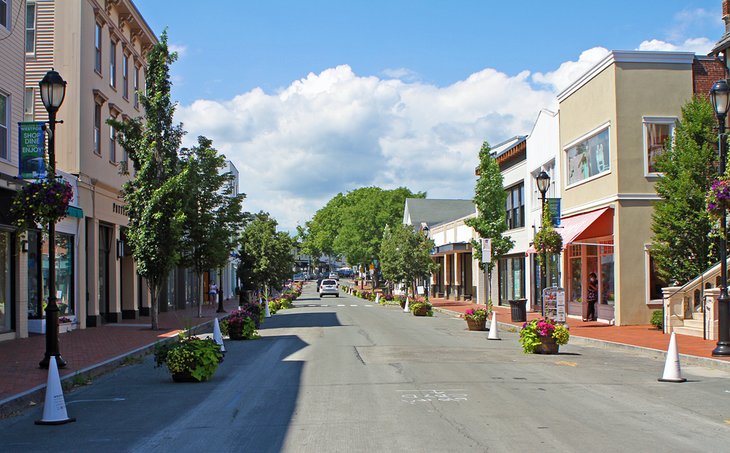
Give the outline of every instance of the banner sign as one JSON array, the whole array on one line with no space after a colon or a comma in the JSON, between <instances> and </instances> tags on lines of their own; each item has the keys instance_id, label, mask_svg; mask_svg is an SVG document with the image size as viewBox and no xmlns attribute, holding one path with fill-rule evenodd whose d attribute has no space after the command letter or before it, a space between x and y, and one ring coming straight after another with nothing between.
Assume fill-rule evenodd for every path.
<instances>
[{"instance_id":1,"label":"banner sign","mask_svg":"<svg viewBox=\"0 0 730 453\"><path fill-rule=\"evenodd\" d=\"M24 179L37 179L46 177L46 167L44 158L45 152L45 134L43 122L20 122L19 127L19 178Z\"/></svg>"},{"instance_id":2,"label":"banner sign","mask_svg":"<svg viewBox=\"0 0 730 453\"><path fill-rule=\"evenodd\" d=\"M560 225L561 207L561 198L547 198L546 200L547 206L546 206L550 213L551 221L552 221L552 225L556 227Z\"/></svg>"},{"instance_id":3,"label":"banner sign","mask_svg":"<svg viewBox=\"0 0 730 453\"><path fill-rule=\"evenodd\" d=\"M491 256L492 252L491 247L491 239L487 239L483 238L481 239L482 243L482 263L491 263Z\"/></svg>"},{"instance_id":4,"label":"banner sign","mask_svg":"<svg viewBox=\"0 0 730 453\"><path fill-rule=\"evenodd\" d=\"M566 318L565 289L557 287L548 287L543 290L543 300L545 316L551 318L560 323L566 323Z\"/></svg>"}]
</instances>

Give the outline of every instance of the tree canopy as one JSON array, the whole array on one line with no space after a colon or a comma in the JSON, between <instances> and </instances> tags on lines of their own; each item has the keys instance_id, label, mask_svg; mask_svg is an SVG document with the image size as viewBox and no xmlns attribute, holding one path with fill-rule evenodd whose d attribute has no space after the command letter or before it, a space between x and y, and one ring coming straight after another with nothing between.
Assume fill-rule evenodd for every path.
<instances>
[{"instance_id":1,"label":"tree canopy","mask_svg":"<svg viewBox=\"0 0 730 453\"><path fill-rule=\"evenodd\" d=\"M392 227L386 226L381 243L379 253L381 261L381 270L385 278L393 282L401 282L406 284L408 288L413 288L419 279L430 278L431 272L436 270L438 265L433 262L430 256L430 252L434 245L433 241L410 225L398 224Z\"/></svg>"},{"instance_id":2,"label":"tree canopy","mask_svg":"<svg viewBox=\"0 0 730 453\"><path fill-rule=\"evenodd\" d=\"M241 256L238 273L243 285L242 290L262 290L266 292L271 288L281 290L285 281L291 277L294 260L293 252L294 240L285 232L276 231L277 223L268 213L262 211L254 215L252 220L245 227L241 235L240 252Z\"/></svg>"}]
</instances>

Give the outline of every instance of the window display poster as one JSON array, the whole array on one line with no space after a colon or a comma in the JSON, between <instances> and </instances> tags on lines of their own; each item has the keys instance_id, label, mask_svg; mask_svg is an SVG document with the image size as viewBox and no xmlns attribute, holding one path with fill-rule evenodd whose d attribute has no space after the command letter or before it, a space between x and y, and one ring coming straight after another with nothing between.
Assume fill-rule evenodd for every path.
<instances>
[{"instance_id":1,"label":"window display poster","mask_svg":"<svg viewBox=\"0 0 730 453\"><path fill-rule=\"evenodd\" d=\"M544 311L546 317L553 319L557 322L565 323L566 317L565 289L558 287L550 287L543 290Z\"/></svg>"},{"instance_id":2,"label":"window display poster","mask_svg":"<svg viewBox=\"0 0 730 453\"><path fill-rule=\"evenodd\" d=\"M568 185L570 185L592 177L610 169L609 130L608 128L578 143L567 149L568 175Z\"/></svg>"}]
</instances>

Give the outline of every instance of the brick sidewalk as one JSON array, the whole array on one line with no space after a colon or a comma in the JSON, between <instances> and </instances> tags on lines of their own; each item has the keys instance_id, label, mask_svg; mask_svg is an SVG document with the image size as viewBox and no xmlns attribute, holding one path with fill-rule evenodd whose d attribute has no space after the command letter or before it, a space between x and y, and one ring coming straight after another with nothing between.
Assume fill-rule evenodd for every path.
<instances>
[{"instance_id":1,"label":"brick sidewalk","mask_svg":"<svg viewBox=\"0 0 730 453\"><path fill-rule=\"evenodd\" d=\"M567 322L571 336L655 350L667 352L671 336L663 333L650 325L636 326L613 326L599 322L584 322L576 318L569 318ZM730 358L712 357L711 351L716 347L716 341L703 339L698 337L677 334L677 345L679 353L689 356L720 361L730 364ZM453 312L461 315L469 308L485 308L485 306L473 303L431 298L431 303L435 308ZM496 306L492 308L497 315L498 324L509 325L519 328L523 323L511 322L511 307ZM540 313L527 312L528 320L540 318Z\"/></svg>"},{"instance_id":2,"label":"brick sidewalk","mask_svg":"<svg viewBox=\"0 0 730 453\"><path fill-rule=\"evenodd\" d=\"M160 331L151 331L149 317L107 324L97 327L71 331L59 335L59 352L67 363L67 367L59 371L62 378L94 368L98 374L98 366L111 362L121 361L123 357L135 351L149 347L159 340L173 336L181 330L193 327L206 328L211 331L211 322L215 316L222 318L226 313L215 314L216 306L205 305L202 310L203 317L197 318L197 306L182 310L160 313L159 320ZM27 338L0 342L0 407L18 398L41 403L40 392L47 384L47 371L38 367L39 361L43 358L45 351L45 335L32 335ZM237 307L238 299L230 299L224 302L224 308L228 312Z\"/></svg>"}]
</instances>

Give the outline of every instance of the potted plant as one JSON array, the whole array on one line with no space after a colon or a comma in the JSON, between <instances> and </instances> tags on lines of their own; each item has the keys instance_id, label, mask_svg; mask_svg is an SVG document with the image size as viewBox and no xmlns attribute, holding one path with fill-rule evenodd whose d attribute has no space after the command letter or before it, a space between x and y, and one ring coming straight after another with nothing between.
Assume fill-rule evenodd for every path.
<instances>
[{"instance_id":1,"label":"potted plant","mask_svg":"<svg viewBox=\"0 0 730 453\"><path fill-rule=\"evenodd\" d=\"M520 342L525 353L550 354L557 354L560 346L568 343L570 335L568 329L562 324L557 323L553 320L547 317L542 319L537 319L524 323L520 333Z\"/></svg>"},{"instance_id":2,"label":"potted plant","mask_svg":"<svg viewBox=\"0 0 730 453\"><path fill-rule=\"evenodd\" d=\"M73 199L73 188L68 182L60 179L45 179L27 184L22 190L18 191L13 201L12 211L16 220L15 223L22 232L39 224L44 227L50 223L55 223L65 217L70 203Z\"/></svg>"},{"instance_id":3,"label":"potted plant","mask_svg":"<svg viewBox=\"0 0 730 453\"><path fill-rule=\"evenodd\" d=\"M486 330L486 321L489 314L488 310L482 308L473 309L471 308L466 310L464 314L464 318L467 323L468 330L473 331L482 331Z\"/></svg>"},{"instance_id":4,"label":"potted plant","mask_svg":"<svg viewBox=\"0 0 730 453\"><path fill-rule=\"evenodd\" d=\"M432 306L429 302L422 300L416 299L413 303L408 306L410 310L414 316L433 316Z\"/></svg>"},{"instance_id":5,"label":"potted plant","mask_svg":"<svg viewBox=\"0 0 730 453\"><path fill-rule=\"evenodd\" d=\"M203 339L181 333L178 337L177 341L160 345L155 348L154 356L157 367L166 365L174 382L199 382L207 380L213 376L223 358L220 345L210 338Z\"/></svg>"},{"instance_id":6,"label":"potted plant","mask_svg":"<svg viewBox=\"0 0 730 453\"><path fill-rule=\"evenodd\" d=\"M263 312L258 304L253 304L249 303L233 311L226 320L226 328L228 335L231 340L242 340L258 338L257 328L260 328L260 323Z\"/></svg>"}]
</instances>

